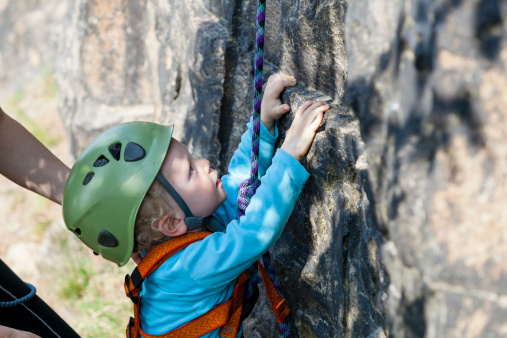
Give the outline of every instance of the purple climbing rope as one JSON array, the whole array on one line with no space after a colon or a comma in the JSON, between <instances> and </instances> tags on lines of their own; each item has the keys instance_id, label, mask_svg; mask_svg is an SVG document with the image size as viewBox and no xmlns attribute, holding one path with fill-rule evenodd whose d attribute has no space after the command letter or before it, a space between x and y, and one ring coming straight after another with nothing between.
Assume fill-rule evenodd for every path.
<instances>
[{"instance_id":1,"label":"purple climbing rope","mask_svg":"<svg viewBox=\"0 0 507 338\"><path fill-rule=\"evenodd\" d=\"M242 182L239 187L238 200L238 218L244 215L252 197L255 193L261 182L258 176L258 168L260 133L260 119L262 96L263 72L264 34L266 0L258 0L257 17L256 48L255 64L254 85L253 122L251 162L251 174L250 178ZM283 296L280 289L280 285L276 277L274 268L269 251L262 256L262 258L265 268L276 289L283 299ZM251 298L254 293L254 288L260 281L257 264L253 264L249 269L249 282L246 294L247 299ZM285 337L290 337L289 326L286 318L280 325L280 329Z\"/></svg>"}]
</instances>

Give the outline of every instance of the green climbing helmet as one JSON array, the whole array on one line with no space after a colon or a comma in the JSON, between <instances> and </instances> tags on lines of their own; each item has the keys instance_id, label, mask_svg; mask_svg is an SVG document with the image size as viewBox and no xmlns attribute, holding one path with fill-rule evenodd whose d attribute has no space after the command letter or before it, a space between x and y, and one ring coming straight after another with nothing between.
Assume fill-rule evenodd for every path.
<instances>
[{"instance_id":1,"label":"green climbing helmet","mask_svg":"<svg viewBox=\"0 0 507 338\"><path fill-rule=\"evenodd\" d=\"M121 266L127 263L133 251L134 245L134 227L138 210L145 195L159 172L169 147L174 127L145 122L129 122L114 127L103 133L85 149L72 168L65 186L63 202L63 215L66 226L85 244L96 253Z\"/></svg>"}]
</instances>

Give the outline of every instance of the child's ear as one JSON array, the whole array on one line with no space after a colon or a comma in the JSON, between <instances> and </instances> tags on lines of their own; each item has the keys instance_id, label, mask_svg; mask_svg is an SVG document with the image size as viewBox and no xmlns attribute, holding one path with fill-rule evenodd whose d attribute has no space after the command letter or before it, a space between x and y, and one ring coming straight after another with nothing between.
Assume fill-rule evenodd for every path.
<instances>
[{"instance_id":1,"label":"child's ear","mask_svg":"<svg viewBox=\"0 0 507 338\"><path fill-rule=\"evenodd\" d=\"M164 214L161 218L157 223L157 227L159 231L165 235L170 237L174 237L179 236L183 234L187 231L187 227L184 220L171 216L168 214Z\"/></svg>"}]
</instances>

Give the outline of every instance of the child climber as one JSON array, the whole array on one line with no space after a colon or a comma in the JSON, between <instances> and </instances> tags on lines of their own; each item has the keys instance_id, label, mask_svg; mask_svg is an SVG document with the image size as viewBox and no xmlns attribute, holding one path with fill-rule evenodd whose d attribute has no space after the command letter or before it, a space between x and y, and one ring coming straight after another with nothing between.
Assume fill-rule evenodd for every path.
<instances>
[{"instance_id":1,"label":"child climber","mask_svg":"<svg viewBox=\"0 0 507 338\"><path fill-rule=\"evenodd\" d=\"M260 258L280 236L302 189L309 175L298 161L306 154L329 106L322 102L307 101L299 107L281 148L273 155L278 133L275 121L289 111L289 105L281 103L279 96L285 87L293 86L297 83L293 77L277 74L269 78L262 101L259 164L259 173L262 183L252 198L244 216L237 220L237 197L239 184L250 175L250 162L252 127L251 121L232 159L227 174L220 179L208 160L193 158L183 144L171 138L173 127L144 122L125 123L103 133L86 148L71 170L64 192L63 209L65 223L70 230L97 254L122 266L127 262L133 252L147 252L163 241L174 241L189 232L205 231L207 225L217 231L175 253L144 280L140 294L140 327L149 335L165 334L181 327L232 298L239 275ZM219 337L219 329L213 329L205 337ZM242 329L240 325L237 335L241 337Z\"/></svg>"}]
</instances>

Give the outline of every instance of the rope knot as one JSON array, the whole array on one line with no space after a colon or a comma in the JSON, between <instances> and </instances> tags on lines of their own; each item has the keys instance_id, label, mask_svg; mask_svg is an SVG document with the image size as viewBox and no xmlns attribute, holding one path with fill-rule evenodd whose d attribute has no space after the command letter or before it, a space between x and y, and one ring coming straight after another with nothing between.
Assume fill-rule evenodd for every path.
<instances>
[{"instance_id":1,"label":"rope knot","mask_svg":"<svg viewBox=\"0 0 507 338\"><path fill-rule=\"evenodd\" d=\"M238 191L238 197L237 201L239 212L239 218L245 214L247 206L249 205L251 197L255 194L255 192L260 185L260 180L253 180L252 178L248 178L242 182L239 186Z\"/></svg>"}]
</instances>

